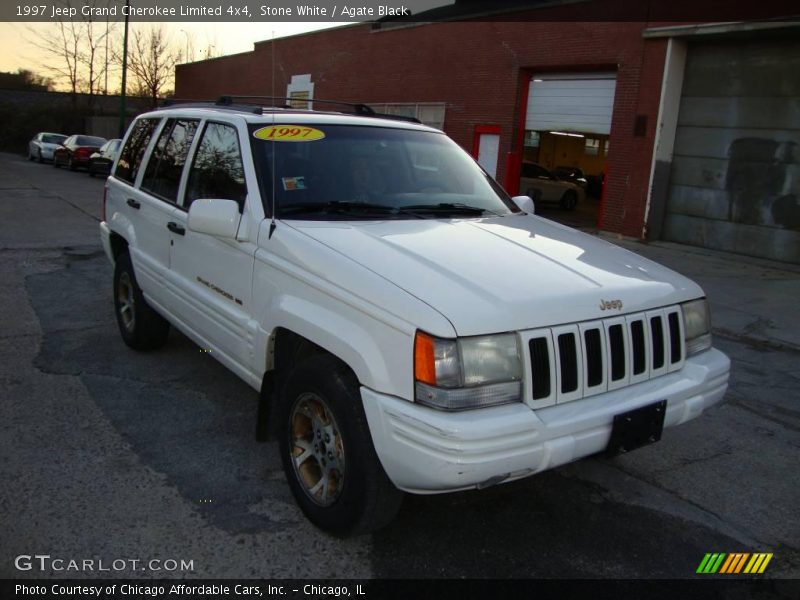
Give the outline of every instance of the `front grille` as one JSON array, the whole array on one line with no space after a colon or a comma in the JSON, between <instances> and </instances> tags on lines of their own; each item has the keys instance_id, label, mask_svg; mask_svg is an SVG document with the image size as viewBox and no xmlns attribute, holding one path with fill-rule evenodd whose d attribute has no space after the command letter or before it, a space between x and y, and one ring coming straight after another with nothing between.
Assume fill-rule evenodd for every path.
<instances>
[{"instance_id":1,"label":"front grille","mask_svg":"<svg viewBox=\"0 0 800 600\"><path fill-rule=\"evenodd\" d=\"M530 355L531 375L530 398L540 405L569 401L638 383L682 368L685 354L681 308L674 306L668 308L539 330L526 333Z\"/></svg>"}]
</instances>

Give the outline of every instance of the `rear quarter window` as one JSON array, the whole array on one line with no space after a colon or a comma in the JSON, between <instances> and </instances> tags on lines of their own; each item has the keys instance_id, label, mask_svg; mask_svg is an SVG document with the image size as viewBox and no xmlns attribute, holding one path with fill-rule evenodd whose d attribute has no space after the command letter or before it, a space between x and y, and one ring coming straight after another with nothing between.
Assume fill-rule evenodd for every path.
<instances>
[{"instance_id":1,"label":"rear quarter window","mask_svg":"<svg viewBox=\"0 0 800 600\"><path fill-rule=\"evenodd\" d=\"M159 122L159 119L139 119L133 126L127 141L121 153L114 173L114 177L132 184L134 183L145 151L149 143L155 129Z\"/></svg>"}]
</instances>

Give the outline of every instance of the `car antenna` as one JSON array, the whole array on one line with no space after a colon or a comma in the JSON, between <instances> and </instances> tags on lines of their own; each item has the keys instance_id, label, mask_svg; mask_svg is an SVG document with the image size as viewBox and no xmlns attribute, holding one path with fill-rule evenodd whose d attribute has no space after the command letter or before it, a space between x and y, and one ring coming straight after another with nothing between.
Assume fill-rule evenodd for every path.
<instances>
[{"instance_id":1,"label":"car antenna","mask_svg":"<svg viewBox=\"0 0 800 600\"><path fill-rule=\"evenodd\" d=\"M271 221L269 230L268 239L271 239L273 233L276 228L276 196L277 192L276 181L276 157L277 147L273 139L272 146L272 187L271 210ZM275 93L275 32L273 28L272 33L271 49L272 69L272 80L271 89L273 96ZM273 109L272 114L272 126L274 129L275 123L275 117L276 113Z\"/></svg>"}]
</instances>

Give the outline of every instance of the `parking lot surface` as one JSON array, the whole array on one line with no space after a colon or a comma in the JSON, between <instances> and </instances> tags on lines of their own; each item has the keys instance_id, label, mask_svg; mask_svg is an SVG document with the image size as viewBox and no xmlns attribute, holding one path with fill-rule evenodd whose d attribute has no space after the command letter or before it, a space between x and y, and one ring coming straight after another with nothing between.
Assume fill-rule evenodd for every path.
<instances>
[{"instance_id":1,"label":"parking lot surface","mask_svg":"<svg viewBox=\"0 0 800 600\"><path fill-rule=\"evenodd\" d=\"M192 561L188 571L126 569L113 576L264 577L268 578L493 577L692 578L706 552L773 552L766 577L800 577L800 486L796 475L800 450L800 315L795 307L800 290L800 271L795 267L675 246L622 243L696 279L709 292L717 334L715 344L732 357L733 371L726 402L696 420L666 432L661 442L615 459L592 458L521 481L480 491L429 497L407 497L397 521L377 534L342 541L320 533L303 518L286 485L275 444L254 441L257 394L174 329L164 350L142 355L127 348L119 337L112 309L111 268L99 245L103 181L3 153L0 157L0 466L2 530L0 545L0 577L59 577L65 573L16 569L14 557L36 553L71 559L168 559ZM97 572L72 573L68 576L100 577Z\"/></svg>"}]
</instances>

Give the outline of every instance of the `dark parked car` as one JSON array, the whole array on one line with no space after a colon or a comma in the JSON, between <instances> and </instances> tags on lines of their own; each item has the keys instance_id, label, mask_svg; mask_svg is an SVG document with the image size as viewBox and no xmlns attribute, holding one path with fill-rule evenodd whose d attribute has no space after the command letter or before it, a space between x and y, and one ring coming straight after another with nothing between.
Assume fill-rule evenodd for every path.
<instances>
[{"instance_id":1,"label":"dark parked car","mask_svg":"<svg viewBox=\"0 0 800 600\"><path fill-rule=\"evenodd\" d=\"M122 139L113 139L108 141L96 152L91 154L88 169L89 175L93 177L96 174L108 175L119 151Z\"/></svg>"},{"instance_id":2,"label":"dark parked car","mask_svg":"<svg viewBox=\"0 0 800 600\"><path fill-rule=\"evenodd\" d=\"M586 190L588 183L586 176L581 169L576 167L558 166L553 170L553 174L559 179L564 181L568 181L578 185Z\"/></svg>"},{"instance_id":3,"label":"dark parked car","mask_svg":"<svg viewBox=\"0 0 800 600\"><path fill-rule=\"evenodd\" d=\"M107 140L101 137L81 135L73 135L68 138L54 151L53 158L53 163L56 168L63 166L68 166L71 170L75 170L79 167L88 167L91 154L97 151Z\"/></svg>"}]
</instances>

